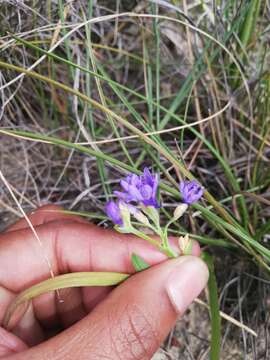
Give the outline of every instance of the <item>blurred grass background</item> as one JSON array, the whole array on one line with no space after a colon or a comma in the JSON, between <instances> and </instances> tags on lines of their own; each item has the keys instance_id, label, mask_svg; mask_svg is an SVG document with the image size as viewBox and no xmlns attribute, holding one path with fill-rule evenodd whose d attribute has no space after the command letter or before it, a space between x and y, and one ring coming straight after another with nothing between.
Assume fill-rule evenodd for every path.
<instances>
[{"instance_id":1,"label":"blurred grass background","mask_svg":"<svg viewBox=\"0 0 270 360\"><path fill-rule=\"evenodd\" d=\"M269 359L269 337L270 201L270 72L269 37L270 2L261 0L171 1L82 0L78 1L0 1L0 151L1 171L24 210L31 211L38 206L50 202L57 203L70 211L82 214L101 226L110 226L103 215L103 208L120 178L128 171L139 172L145 164L160 172L163 183L160 196L164 205L164 220L178 203L177 184L182 177L196 177L207 190L202 205L197 205L174 230L178 233L188 232L202 243L215 257L221 309L254 329L259 335L257 339L227 322L223 322L222 359ZM172 333L157 356L166 359L206 359L209 348L209 318L205 310L195 305ZM0 183L0 224L1 230L22 215L6 187Z\"/></svg>"}]
</instances>

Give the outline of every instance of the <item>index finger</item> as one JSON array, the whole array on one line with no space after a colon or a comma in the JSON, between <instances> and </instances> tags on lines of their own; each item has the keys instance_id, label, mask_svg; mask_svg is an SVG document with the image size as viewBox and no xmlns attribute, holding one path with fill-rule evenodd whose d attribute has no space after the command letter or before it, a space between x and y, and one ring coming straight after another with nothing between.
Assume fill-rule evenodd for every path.
<instances>
[{"instance_id":1,"label":"index finger","mask_svg":"<svg viewBox=\"0 0 270 360\"><path fill-rule=\"evenodd\" d=\"M90 224L78 223L71 223L54 222L46 224L40 225L35 228L40 240L42 248L38 243L31 229L23 229L9 233L0 234L0 284L11 291L18 292L32 284L50 277L50 273L46 259L48 259L54 273L59 274L71 272L86 271L106 271L125 272L132 273L134 270L131 264L130 258L132 253L138 254L147 262L151 265L156 264L166 259L166 256L145 241L133 236L120 234L112 230L106 230ZM200 251L197 243L194 243L193 250L193 255L198 255Z\"/></svg>"},{"instance_id":2,"label":"index finger","mask_svg":"<svg viewBox=\"0 0 270 360\"><path fill-rule=\"evenodd\" d=\"M76 215L72 215L65 212L63 208L57 205L49 204L40 207L29 214L27 214L29 220L33 226L36 226L51 222L60 221L71 221L78 222L87 223L87 221L81 217ZM29 228L29 225L25 218L22 218L12 225L7 228L6 232L14 231L22 229Z\"/></svg>"}]
</instances>

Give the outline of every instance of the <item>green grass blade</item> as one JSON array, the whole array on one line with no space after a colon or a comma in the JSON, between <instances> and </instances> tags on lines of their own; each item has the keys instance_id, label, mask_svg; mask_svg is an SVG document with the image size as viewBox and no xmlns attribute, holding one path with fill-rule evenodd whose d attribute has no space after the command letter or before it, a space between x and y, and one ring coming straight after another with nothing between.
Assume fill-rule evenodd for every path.
<instances>
[{"instance_id":1,"label":"green grass blade","mask_svg":"<svg viewBox=\"0 0 270 360\"><path fill-rule=\"evenodd\" d=\"M147 269L151 266L144 261L140 256L134 253L133 253L131 257L132 264L137 272L139 272Z\"/></svg>"},{"instance_id":2,"label":"green grass blade","mask_svg":"<svg viewBox=\"0 0 270 360\"><path fill-rule=\"evenodd\" d=\"M202 255L203 260L205 261L208 267L209 271L208 289L209 297L210 316L211 320L211 333L210 356L210 360L220 360L221 336L221 319L219 310L218 291L215 273L214 267L214 263L212 258L209 254L204 252Z\"/></svg>"}]
</instances>

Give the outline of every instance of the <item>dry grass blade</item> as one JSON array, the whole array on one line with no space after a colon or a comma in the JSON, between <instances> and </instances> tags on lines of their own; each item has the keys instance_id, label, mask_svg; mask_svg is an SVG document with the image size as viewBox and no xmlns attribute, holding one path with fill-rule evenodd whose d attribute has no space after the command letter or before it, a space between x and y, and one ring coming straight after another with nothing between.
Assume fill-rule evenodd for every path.
<instances>
[{"instance_id":1,"label":"dry grass blade","mask_svg":"<svg viewBox=\"0 0 270 360\"><path fill-rule=\"evenodd\" d=\"M247 326L243 324L239 321L235 319L227 314L221 311L220 312L220 316L224 319L236 326L246 331L255 337L257 337L258 336L256 332ZM201 305L206 308L208 309L210 308L206 303L201 300L197 298L195 301L197 304Z\"/></svg>"},{"instance_id":2,"label":"dry grass blade","mask_svg":"<svg viewBox=\"0 0 270 360\"><path fill-rule=\"evenodd\" d=\"M144 136L159 135L174 132L180 130L186 129L203 123L213 119L218 116L224 112L230 107L231 103L230 100L225 106L214 114L194 122L179 126L162 130L153 131L153 132L144 133ZM103 144L124 140L138 139L140 137L137 135L132 135L128 136L116 138L104 140L95 141L87 142L78 142L75 144L82 145Z\"/></svg>"}]
</instances>

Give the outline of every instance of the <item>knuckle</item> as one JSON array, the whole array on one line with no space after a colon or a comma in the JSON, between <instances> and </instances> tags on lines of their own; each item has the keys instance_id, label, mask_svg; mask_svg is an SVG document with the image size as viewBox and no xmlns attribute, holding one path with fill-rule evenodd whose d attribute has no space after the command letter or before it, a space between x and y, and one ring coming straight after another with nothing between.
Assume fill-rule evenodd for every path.
<instances>
[{"instance_id":1,"label":"knuckle","mask_svg":"<svg viewBox=\"0 0 270 360\"><path fill-rule=\"evenodd\" d=\"M121 315L111 320L112 330L110 335L113 348L117 356L117 359L134 360L145 360L150 359L152 354L159 347L159 341L152 318L147 314L138 306L135 304L128 304L125 309L121 309Z\"/></svg>"}]
</instances>

